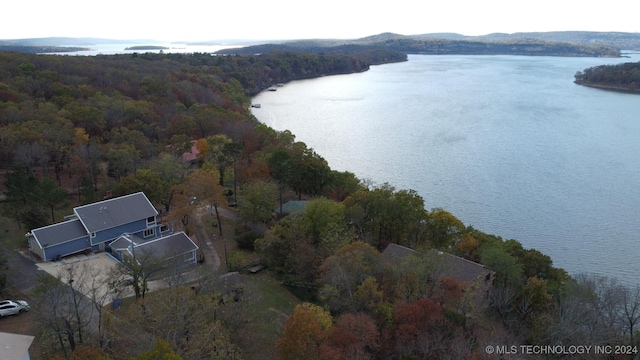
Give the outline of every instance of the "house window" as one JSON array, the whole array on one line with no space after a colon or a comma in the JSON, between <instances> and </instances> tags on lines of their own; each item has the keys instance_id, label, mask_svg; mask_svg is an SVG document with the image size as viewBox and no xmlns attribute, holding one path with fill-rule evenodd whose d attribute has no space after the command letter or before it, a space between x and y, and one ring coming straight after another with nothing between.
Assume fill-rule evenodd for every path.
<instances>
[{"instance_id":1,"label":"house window","mask_svg":"<svg viewBox=\"0 0 640 360\"><path fill-rule=\"evenodd\" d=\"M192 250L191 252L185 253L184 256L184 261L187 262L192 262L194 258L194 253Z\"/></svg>"},{"instance_id":2,"label":"house window","mask_svg":"<svg viewBox=\"0 0 640 360\"><path fill-rule=\"evenodd\" d=\"M160 228L160 232L165 232L169 231L169 227L166 225L161 225Z\"/></svg>"},{"instance_id":3,"label":"house window","mask_svg":"<svg viewBox=\"0 0 640 360\"><path fill-rule=\"evenodd\" d=\"M148 217L147 220L147 226L153 225L157 222L156 221L155 217Z\"/></svg>"},{"instance_id":4,"label":"house window","mask_svg":"<svg viewBox=\"0 0 640 360\"><path fill-rule=\"evenodd\" d=\"M95 238L96 237L96 233L94 232L93 231L90 235L91 238Z\"/></svg>"},{"instance_id":5,"label":"house window","mask_svg":"<svg viewBox=\"0 0 640 360\"><path fill-rule=\"evenodd\" d=\"M144 232L144 237L146 238L154 235L155 233L154 228L149 228L151 229L146 229Z\"/></svg>"}]
</instances>

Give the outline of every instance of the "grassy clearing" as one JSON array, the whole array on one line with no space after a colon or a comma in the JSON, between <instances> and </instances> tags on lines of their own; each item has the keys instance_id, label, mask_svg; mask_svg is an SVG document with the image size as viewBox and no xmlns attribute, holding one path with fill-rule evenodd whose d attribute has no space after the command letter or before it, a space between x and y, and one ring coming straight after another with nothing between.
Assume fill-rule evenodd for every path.
<instances>
[{"instance_id":1,"label":"grassy clearing","mask_svg":"<svg viewBox=\"0 0 640 360\"><path fill-rule=\"evenodd\" d=\"M300 300L288 290L286 286L277 281L267 272L262 272L257 274L250 274L244 273L247 288L251 290L253 303L248 309L247 317L249 324L238 334L241 339L240 344L247 360L263 360L276 359L273 351L276 340L282 335L282 329L286 320ZM217 222L215 215L207 215L202 218L202 222L208 235L221 259L220 273L226 272L225 253L237 252L241 254L245 264L251 263L259 258L256 253L239 249L235 241L236 230L244 227L242 223L221 216L222 228L222 237L219 233L219 228L212 225Z\"/></svg>"},{"instance_id":2,"label":"grassy clearing","mask_svg":"<svg viewBox=\"0 0 640 360\"><path fill-rule=\"evenodd\" d=\"M243 347L245 354L247 360L276 359L273 351L276 340L281 337L284 324L286 320L300 300L287 290L285 286L276 281L267 273L263 273L258 275L251 275L245 277L248 286L254 289L258 296L257 303L249 309L249 317L252 321L242 335L243 339Z\"/></svg>"}]
</instances>

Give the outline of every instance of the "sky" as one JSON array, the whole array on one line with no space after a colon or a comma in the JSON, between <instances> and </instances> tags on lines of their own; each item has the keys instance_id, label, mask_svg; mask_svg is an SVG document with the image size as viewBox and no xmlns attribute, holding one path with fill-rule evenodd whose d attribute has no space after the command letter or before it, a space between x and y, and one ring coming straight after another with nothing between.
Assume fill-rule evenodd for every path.
<instances>
[{"instance_id":1,"label":"sky","mask_svg":"<svg viewBox=\"0 0 640 360\"><path fill-rule=\"evenodd\" d=\"M202 41L226 39L269 40L333 38L331 39L351 39L387 32L409 35L443 32L451 32L472 36L499 32L596 31L640 32L640 24L637 20L637 12L623 9L627 6L615 2L594 4L580 0L543 0L524 2L509 0L442 0L431 3L417 0L372 1L350 0L326 0L311 2L284 0L182 0L178 1L114 0L101 2L81 0L32 0L28 2L8 1L3 4L0 19L0 39L11 39L53 37L93 37L111 39L150 39L162 41Z\"/></svg>"}]
</instances>

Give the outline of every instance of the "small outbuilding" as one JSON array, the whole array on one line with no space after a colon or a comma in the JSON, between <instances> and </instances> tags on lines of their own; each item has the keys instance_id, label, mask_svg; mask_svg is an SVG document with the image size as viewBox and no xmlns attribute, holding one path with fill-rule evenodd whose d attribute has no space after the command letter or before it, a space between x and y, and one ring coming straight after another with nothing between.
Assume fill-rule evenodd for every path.
<instances>
[{"instance_id":1,"label":"small outbuilding","mask_svg":"<svg viewBox=\"0 0 640 360\"><path fill-rule=\"evenodd\" d=\"M0 332L0 359L5 360L30 360L29 348L34 339L34 336Z\"/></svg>"}]
</instances>

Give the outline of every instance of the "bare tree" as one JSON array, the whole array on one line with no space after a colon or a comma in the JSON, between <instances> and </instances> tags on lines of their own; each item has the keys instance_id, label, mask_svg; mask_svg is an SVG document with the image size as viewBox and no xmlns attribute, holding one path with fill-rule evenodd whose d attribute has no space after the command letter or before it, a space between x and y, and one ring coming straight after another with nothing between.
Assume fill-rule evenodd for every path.
<instances>
[{"instance_id":1,"label":"bare tree","mask_svg":"<svg viewBox=\"0 0 640 360\"><path fill-rule=\"evenodd\" d=\"M102 325L105 307L112 298L116 289L117 281L115 278L113 273L105 273L103 270L96 267L84 264L81 270L85 275L85 280L83 285L85 289L85 293L89 299L95 311L97 327L97 336L100 347L105 346L105 334Z\"/></svg>"},{"instance_id":2,"label":"bare tree","mask_svg":"<svg viewBox=\"0 0 640 360\"><path fill-rule=\"evenodd\" d=\"M16 160L21 164L26 167L29 172L33 171L33 166L38 165L42 165L44 170L49 160L49 156L45 147L39 143L29 142L29 143L18 145L16 149Z\"/></svg>"},{"instance_id":3,"label":"bare tree","mask_svg":"<svg viewBox=\"0 0 640 360\"><path fill-rule=\"evenodd\" d=\"M80 292L76 284L81 283L82 279L75 267L68 267L57 277L52 277L46 274L38 276L38 285L34 291L35 307L38 321L56 337L65 356L74 350L77 344L84 342L83 331L87 326L91 317L91 306ZM67 350L66 343L70 344ZM77 283L75 279L80 279Z\"/></svg>"},{"instance_id":4,"label":"bare tree","mask_svg":"<svg viewBox=\"0 0 640 360\"><path fill-rule=\"evenodd\" d=\"M122 262L117 266L117 270L133 288L136 298L144 298L149 289L148 284L151 278L163 269L165 264L164 259L157 258L152 252L147 249L141 248L136 249L136 247L132 246L131 256L125 255Z\"/></svg>"},{"instance_id":5,"label":"bare tree","mask_svg":"<svg viewBox=\"0 0 640 360\"><path fill-rule=\"evenodd\" d=\"M628 344L633 347L639 345L635 334L640 326L640 286L636 286L635 289L632 289L624 287L620 289L620 306L618 314L621 324L623 328L624 338L629 340ZM636 354L632 354L631 359L635 358Z\"/></svg>"},{"instance_id":6,"label":"bare tree","mask_svg":"<svg viewBox=\"0 0 640 360\"><path fill-rule=\"evenodd\" d=\"M73 315L75 319L75 323L77 327L78 338L80 343L84 343L83 334L83 330L88 324L91 317L92 308L86 297L82 294L82 290L87 280L85 276L86 273L80 270L78 266L74 264L70 264L65 267L63 272L58 279L64 283L69 285L69 296L71 303Z\"/></svg>"}]
</instances>

